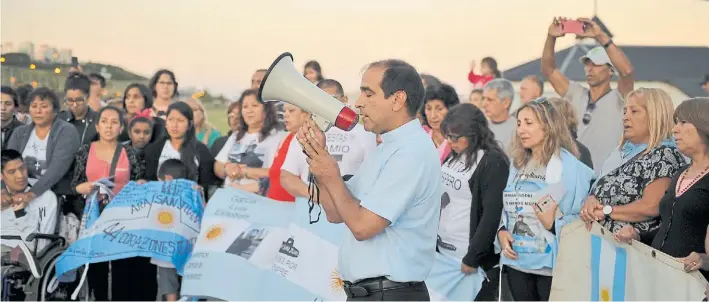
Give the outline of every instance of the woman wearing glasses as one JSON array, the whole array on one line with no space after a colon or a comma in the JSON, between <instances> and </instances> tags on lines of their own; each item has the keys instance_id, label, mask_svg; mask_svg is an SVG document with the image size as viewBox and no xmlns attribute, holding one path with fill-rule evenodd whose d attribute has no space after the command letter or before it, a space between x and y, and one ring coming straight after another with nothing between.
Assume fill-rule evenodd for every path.
<instances>
[{"instance_id":1,"label":"woman wearing glasses","mask_svg":"<svg viewBox=\"0 0 709 302\"><path fill-rule=\"evenodd\" d=\"M501 263L506 271L509 289L515 301L548 301L551 288L552 274L559 245L559 237L562 227L577 219L583 200L587 194L594 171L578 160L578 150L573 140L562 114L544 97L523 105L517 112L517 129L511 142L510 151L512 163L506 187L503 194L503 207L501 226L497 236L499 245L502 251Z\"/></svg>"},{"instance_id":2,"label":"woman wearing glasses","mask_svg":"<svg viewBox=\"0 0 709 302\"><path fill-rule=\"evenodd\" d=\"M660 89L641 88L629 93L624 107L623 123L624 129L622 141L619 146L609 157L602 166L601 175L592 188L590 194L586 199L580 217L586 222L598 221L607 229L613 232L617 232L626 225L632 225L638 232L643 243L651 244L652 234L660 227L659 212L660 200L670 185L671 179L686 163L684 158L677 148L672 138L673 116L673 106L670 96Z\"/></svg>"},{"instance_id":3,"label":"woman wearing glasses","mask_svg":"<svg viewBox=\"0 0 709 302\"><path fill-rule=\"evenodd\" d=\"M503 192L509 173L509 163L505 154L496 141L493 132L489 129L487 120L481 110L469 103L455 105L448 112L440 127L451 149L441 168L443 193L441 200L441 215L439 227L437 250L441 253L461 260L461 273L470 274L482 268L490 279L483 282L482 288L475 299L477 301L497 301L499 285L499 254L495 253L493 245L499 224L503 206L502 200Z\"/></svg>"}]
</instances>

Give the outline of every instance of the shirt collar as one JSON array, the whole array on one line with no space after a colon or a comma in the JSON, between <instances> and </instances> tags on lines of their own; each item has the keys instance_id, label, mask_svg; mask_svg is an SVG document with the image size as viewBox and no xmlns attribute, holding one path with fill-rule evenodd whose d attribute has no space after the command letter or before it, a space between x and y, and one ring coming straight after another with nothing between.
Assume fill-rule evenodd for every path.
<instances>
[{"instance_id":1,"label":"shirt collar","mask_svg":"<svg viewBox=\"0 0 709 302\"><path fill-rule=\"evenodd\" d=\"M382 144L392 143L398 140L403 140L409 138L411 134L415 133L415 131L424 131L418 119L414 119L406 123L393 130L383 134L381 134L382 140Z\"/></svg>"}]
</instances>

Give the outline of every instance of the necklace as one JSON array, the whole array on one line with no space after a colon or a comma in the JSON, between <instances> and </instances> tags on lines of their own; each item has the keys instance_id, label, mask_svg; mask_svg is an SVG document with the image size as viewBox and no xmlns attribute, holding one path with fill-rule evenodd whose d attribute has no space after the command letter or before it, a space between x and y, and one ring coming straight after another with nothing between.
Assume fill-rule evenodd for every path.
<instances>
[{"instance_id":1,"label":"necklace","mask_svg":"<svg viewBox=\"0 0 709 302\"><path fill-rule=\"evenodd\" d=\"M690 181L688 185L683 187L682 184L684 181L689 170L689 168L684 171L683 172L680 176L678 183L679 188L677 190L677 195L675 196L680 196L683 194L690 188L709 171L709 165L706 166L703 171L698 174L692 179Z\"/></svg>"}]
</instances>

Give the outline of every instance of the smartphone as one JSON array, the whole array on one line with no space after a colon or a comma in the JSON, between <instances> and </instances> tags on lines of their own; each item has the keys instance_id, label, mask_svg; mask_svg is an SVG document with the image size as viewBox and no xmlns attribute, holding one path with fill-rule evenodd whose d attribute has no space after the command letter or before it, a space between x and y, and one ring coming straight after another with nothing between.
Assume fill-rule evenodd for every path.
<instances>
[{"instance_id":1,"label":"smartphone","mask_svg":"<svg viewBox=\"0 0 709 302\"><path fill-rule=\"evenodd\" d=\"M568 33L580 35L584 33L586 29L586 25L582 22L574 20L565 20L567 21L562 21L560 25L563 33Z\"/></svg>"},{"instance_id":2,"label":"smartphone","mask_svg":"<svg viewBox=\"0 0 709 302\"><path fill-rule=\"evenodd\" d=\"M538 195L542 197L537 199L536 204L537 208L542 212L545 212L553 208L564 196L566 192L565 186L562 183L549 185L540 195Z\"/></svg>"},{"instance_id":3,"label":"smartphone","mask_svg":"<svg viewBox=\"0 0 709 302\"><path fill-rule=\"evenodd\" d=\"M74 67L78 67L79 64L78 59L77 57L73 56L71 59L71 66Z\"/></svg>"}]
</instances>

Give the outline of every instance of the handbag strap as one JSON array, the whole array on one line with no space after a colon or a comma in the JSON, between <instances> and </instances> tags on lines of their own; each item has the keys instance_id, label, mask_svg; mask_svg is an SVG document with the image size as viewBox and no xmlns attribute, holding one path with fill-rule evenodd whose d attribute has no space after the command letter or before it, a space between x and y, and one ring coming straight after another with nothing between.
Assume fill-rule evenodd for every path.
<instances>
[{"instance_id":1,"label":"handbag strap","mask_svg":"<svg viewBox=\"0 0 709 302\"><path fill-rule=\"evenodd\" d=\"M111 178L115 177L115 172L117 164L123 149L123 145L119 143L118 143L112 159L111 165L109 173L109 178Z\"/></svg>"}]
</instances>

